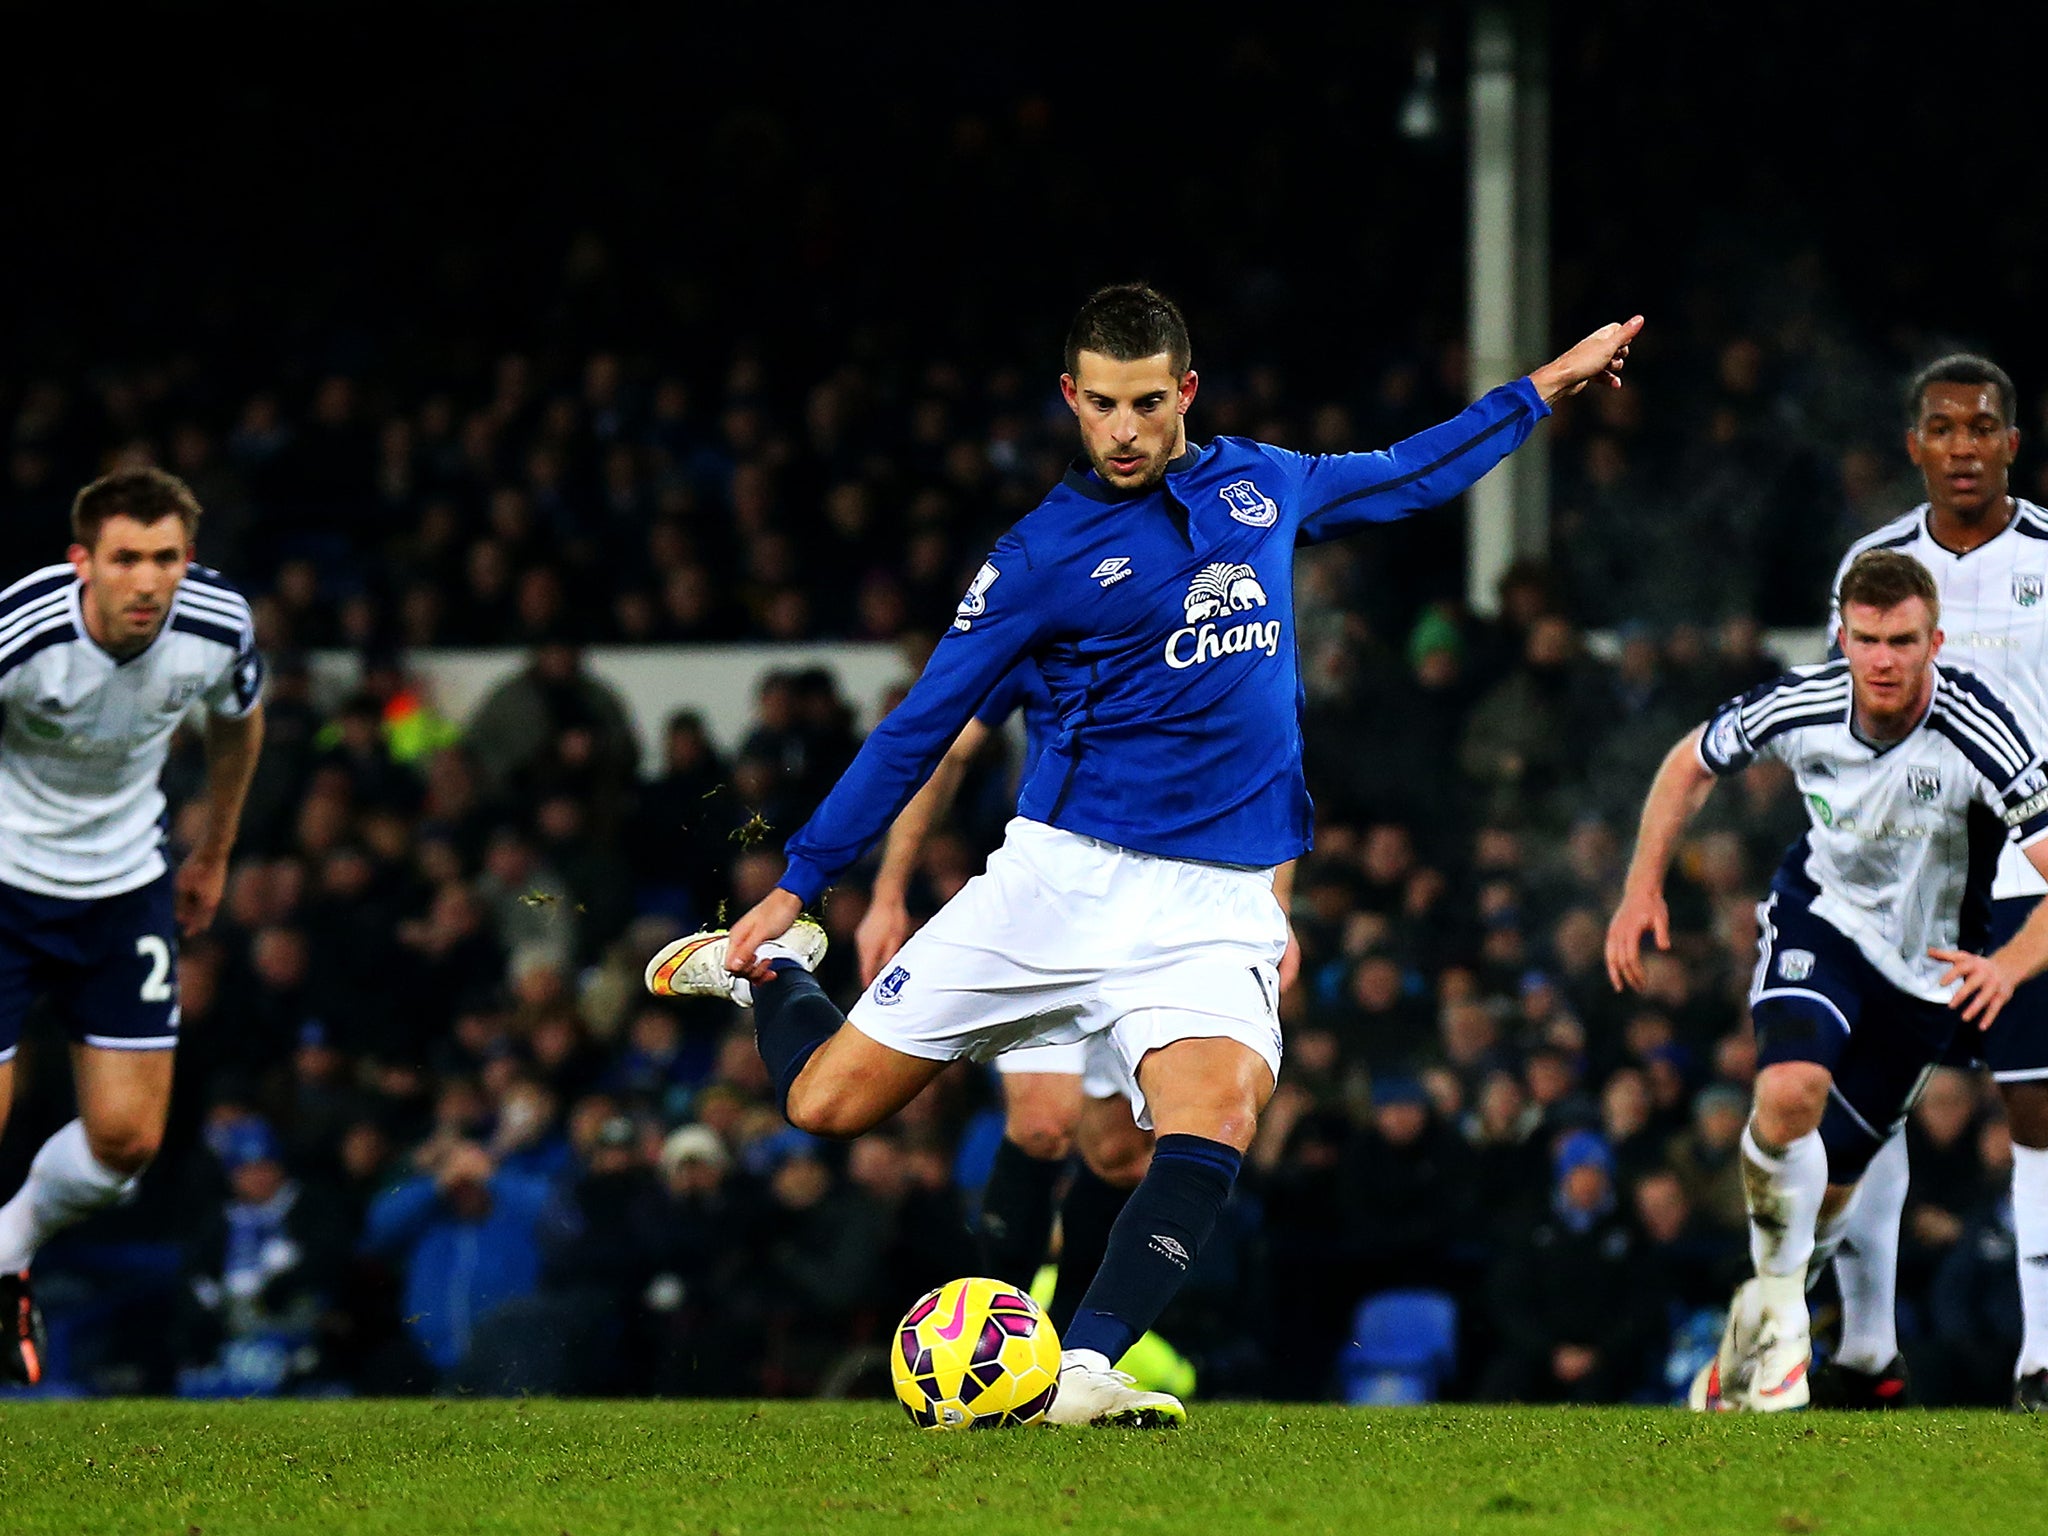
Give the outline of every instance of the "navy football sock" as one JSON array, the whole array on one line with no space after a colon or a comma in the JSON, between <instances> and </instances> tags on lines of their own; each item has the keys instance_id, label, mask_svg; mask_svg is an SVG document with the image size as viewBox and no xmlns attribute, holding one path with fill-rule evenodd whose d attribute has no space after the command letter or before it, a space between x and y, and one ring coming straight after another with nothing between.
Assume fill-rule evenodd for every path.
<instances>
[{"instance_id":1,"label":"navy football sock","mask_svg":"<svg viewBox=\"0 0 2048 1536\"><path fill-rule=\"evenodd\" d=\"M796 960L778 959L771 962L775 980L753 985L756 1043L774 1086L777 1106L786 1119L790 1089L813 1054L844 1023L844 1015L830 1002L813 976Z\"/></svg>"},{"instance_id":2,"label":"navy football sock","mask_svg":"<svg viewBox=\"0 0 2048 1536\"><path fill-rule=\"evenodd\" d=\"M1083 1162L1078 1160L1074 1177L1060 1207L1061 1242L1057 1284L1048 1313L1063 1340L1105 1256L1113 1224L1128 1202L1131 1191L1105 1181Z\"/></svg>"},{"instance_id":3,"label":"navy football sock","mask_svg":"<svg viewBox=\"0 0 2048 1536\"><path fill-rule=\"evenodd\" d=\"M1006 1136L999 1146L983 1196L978 1231L979 1262L984 1274L1027 1289L1045 1256L1051 1230L1053 1193L1066 1159L1036 1159Z\"/></svg>"},{"instance_id":4,"label":"navy football sock","mask_svg":"<svg viewBox=\"0 0 2048 1536\"><path fill-rule=\"evenodd\" d=\"M1113 1364L1152 1326L1181 1287L1231 1190L1243 1156L1228 1145L1198 1136L1178 1134L1158 1138L1150 1168L1113 1225L1104 1259L1062 1343L1067 1349L1098 1351Z\"/></svg>"}]
</instances>

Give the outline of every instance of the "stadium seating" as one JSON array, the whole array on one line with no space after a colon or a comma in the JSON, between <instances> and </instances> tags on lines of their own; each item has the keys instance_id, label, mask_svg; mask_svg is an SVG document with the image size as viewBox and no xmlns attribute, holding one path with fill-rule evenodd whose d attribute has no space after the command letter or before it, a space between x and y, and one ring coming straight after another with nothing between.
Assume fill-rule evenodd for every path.
<instances>
[{"instance_id":1,"label":"stadium seating","mask_svg":"<svg viewBox=\"0 0 2048 1536\"><path fill-rule=\"evenodd\" d=\"M1368 1297L1359 1305L1353 1321L1352 1340L1340 1356L1339 1369L1343 1401L1356 1406L1412 1405L1435 1401L1455 1368L1458 1312L1454 1298L1439 1290L1391 1290Z\"/></svg>"}]
</instances>

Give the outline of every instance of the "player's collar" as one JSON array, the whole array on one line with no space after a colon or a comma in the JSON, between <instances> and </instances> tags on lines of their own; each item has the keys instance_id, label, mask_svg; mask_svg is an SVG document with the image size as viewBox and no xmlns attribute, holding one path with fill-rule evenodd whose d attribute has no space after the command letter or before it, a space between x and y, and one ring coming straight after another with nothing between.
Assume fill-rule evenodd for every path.
<instances>
[{"instance_id":1,"label":"player's collar","mask_svg":"<svg viewBox=\"0 0 2048 1536\"><path fill-rule=\"evenodd\" d=\"M1989 538L1966 550L1952 549L1938 538L1933 527L1933 507L1931 502L1923 503L1920 512L1922 529L1928 541L1953 559L1962 560L1985 550L2021 528L2029 507L2025 499L2008 492L2008 498L2013 504L2012 513L2003 526Z\"/></svg>"},{"instance_id":2,"label":"player's collar","mask_svg":"<svg viewBox=\"0 0 2048 1536\"><path fill-rule=\"evenodd\" d=\"M1849 698L1844 722L1852 739L1881 758L1911 740L1926 726L1936 710L1941 676L1934 664L1930 663L1931 677L1927 701L1922 713L1909 730L1890 742L1877 742L1865 736L1858 728L1856 721L1856 700L1853 677L1850 681Z\"/></svg>"},{"instance_id":3,"label":"player's collar","mask_svg":"<svg viewBox=\"0 0 2048 1536\"><path fill-rule=\"evenodd\" d=\"M1098 502L1115 503L1136 499L1163 489L1163 484L1150 487L1140 492L1118 492L1104 483L1096 473L1086 454L1077 456L1071 461L1062 481L1064 486ZM1190 443L1182 454L1169 461L1165 471L1169 476L1185 472L1198 464L1203 456L1204 450Z\"/></svg>"}]
</instances>

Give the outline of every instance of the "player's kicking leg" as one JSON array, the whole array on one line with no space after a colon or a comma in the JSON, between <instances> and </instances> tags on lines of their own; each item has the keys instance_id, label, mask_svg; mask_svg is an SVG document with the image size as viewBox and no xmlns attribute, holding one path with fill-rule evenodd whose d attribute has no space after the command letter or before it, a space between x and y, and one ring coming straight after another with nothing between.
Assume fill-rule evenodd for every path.
<instances>
[{"instance_id":1,"label":"player's kicking leg","mask_svg":"<svg viewBox=\"0 0 2048 1536\"><path fill-rule=\"evenodd\" d=\"M828 944L823 928L800 917L780 937L760 942L751 950L747 974L737 974L727 969L731 937L725 930L707 930L670 943L649 960L643 980L656 996L721 997L754 1010L756 1042L769 1073L779 1107L790 1124L814 1134L840 1138L862 1135L903 1108L943 1070L952 1057L931 1059L894 1049L848 1024L810 974Z\"/></svg>"}]
</instances>

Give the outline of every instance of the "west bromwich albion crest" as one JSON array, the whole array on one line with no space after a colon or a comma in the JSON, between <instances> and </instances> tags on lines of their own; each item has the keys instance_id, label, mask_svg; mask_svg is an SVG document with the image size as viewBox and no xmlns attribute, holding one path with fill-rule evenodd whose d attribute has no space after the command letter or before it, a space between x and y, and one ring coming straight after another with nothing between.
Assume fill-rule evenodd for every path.
<instances>
[{"instance_id":1,"label":"west bromwich albion crest","mask_svg":"<svg viewBox=\"0 0 2048 1536\"><path fill-rule=\"evenodd\" d=\"M1811 975L1815 964L1814 952L1802 949L1792 948L1780 951L1776 968L1783 979L1793 982L1803 981Z\"/></svg>"},{"instance_id":2,"label":"west bromwich albion crest","mask_svg":"<svg viewBox=\"0 0 2048 1536\"><path fill-rule=\"evenodd\" d=\"M1236 481L1221 488L1218 494L1228 505L1233 519L1253 527L1262 528L1273 526L1278 516L1278 506L1272 499L1264 495L1250 479Z\"/></svg>"},{"instance_id":3,"label":"west bromwich albion crest","mask_svg":"<svg viewBox=\"0 0 2048 1536\"><path fill-rule=\"evenodd\" d=\"M2012 592L2015 603L2022 607L2034 607L2041 601L2044 590L2044 579L2041 574L2016 573L2012 577Z\"/></svg>"},{"instance_id":4,"label":"west bromwich albion crest","mask_svg":"<svg viewBox=\"0 0 2048 1536\"><path fill-rule=\"evenodd\" d=\"M1933 803L1939 797L1940 781L1937 773L1929 769L1911 769L1907 776L1908 787L1916 800L1925 803Z\"/></svg>"}]
</instances>

